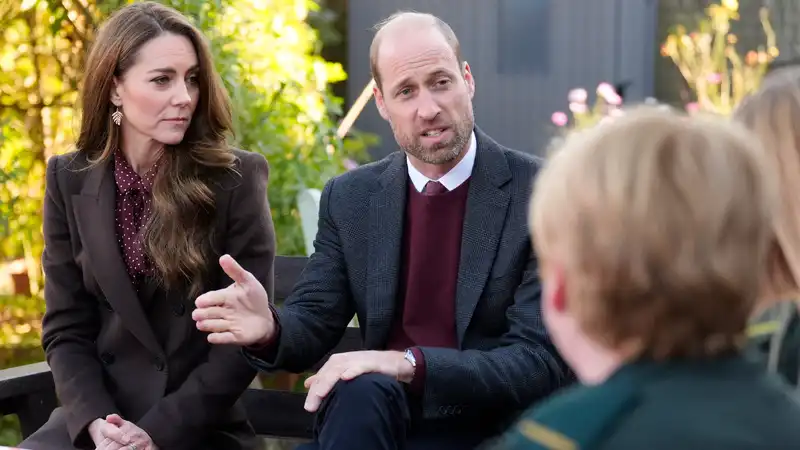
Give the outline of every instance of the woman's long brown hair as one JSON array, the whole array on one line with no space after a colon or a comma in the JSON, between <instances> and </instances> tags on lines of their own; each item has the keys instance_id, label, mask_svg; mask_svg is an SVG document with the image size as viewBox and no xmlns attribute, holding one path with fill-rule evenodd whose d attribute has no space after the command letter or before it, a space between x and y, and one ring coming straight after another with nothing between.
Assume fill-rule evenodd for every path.
<instances>
[{"instance_id":1,"label":"woman's long brown hair","mask_svg":"<svg viewBox=\"0 0 800 450\"><path fill-rule=\"evenodd\" d=\"M780 190L780 202L774 221L775 237L767 267L761 306L767 307L773 302L783 300L800 300L800 225L800 68L789 66L770 73L757 91L743 100L734 113L734 119L753 131L760 139L775 172Z\"/></svg>"},{"instance_id":2,"label":"woman's long brown hair","mask_svg":"<svg viewBox=\"0 0 800 450\"><path fill-rule=\"evenodd\" d=\"M157 3L145 2L130 5L115 12L99 31L88 58L81 96L82 116L77 148L88 156L93 165L100 164L112 158L119 144L120 131L111 121L112 106L110 98L114 77L122 77L135 62L140 48L149 41L165 33L184 36L192 42L198 58L199 101L184 139L180 144L166 146L154 184L152 213L143 230L144 250L152 262L158 279L168 288L181 287L188 283L190 295L199 294L208 264L213 236L213 212L215 200L209 184L217 172L233 168L235 157L226 143L226 137L232 130L231 106L228 96L214 67L208 44L200 32L179 12Z\"/></svg>"}]
</instances>

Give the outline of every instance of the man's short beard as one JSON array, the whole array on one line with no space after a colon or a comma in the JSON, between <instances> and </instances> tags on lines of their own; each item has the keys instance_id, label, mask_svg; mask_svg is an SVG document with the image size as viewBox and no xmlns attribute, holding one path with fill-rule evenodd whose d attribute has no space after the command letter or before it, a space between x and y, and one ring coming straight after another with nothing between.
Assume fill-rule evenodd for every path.
<instances>
[{"instance_id":1,"label":"man's short beard","mask_svg":"<svg viewBox=\"0 0 800 450\"><path fill-rule=\"evenodd\" d=\"M466 120L458 123L452 129L454 133L454 138L443 146L438 148L428 149L422 146L418 139L410 139L411 144L403 148L405 152L423 162L428 164L437 165L442 165L455 160L465 151L471 137L473 120Z\"/></svg>"}]
</instances>

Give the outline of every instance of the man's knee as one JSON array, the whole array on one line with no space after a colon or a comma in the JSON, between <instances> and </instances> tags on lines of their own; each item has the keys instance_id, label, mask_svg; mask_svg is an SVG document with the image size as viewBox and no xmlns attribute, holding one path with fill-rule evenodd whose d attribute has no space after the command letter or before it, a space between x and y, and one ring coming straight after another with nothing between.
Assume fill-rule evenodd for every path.
<instances>
[{"instance_id":1,"label":"man's knee","mask_svg":"<svg viewBox=\"0 0 800 450\"><path fill-rule=\"evenodd\" d=\"M376 402L380 403L391 402L405 402L405 393L400 382L393 378L382 374L374 373L368 373L355 378L351 380L340 380L333 389L332 396L337 398L337 400L344 401L348 403L363 403L367 402L372 403Z\"/></svg>"},{"instance_id":2,"label":"man's knee","mask_svg":"<svg viewBox=\"0 0 800 450\"><path fill-rule=\"evenodd\" d=\"M368 373L351 380L339 380L324 402L315 422L315 434L321 448L325 449L334 446L338 448L397 448L397 443L403 441L410 414L405 392L401 384L393 378L380 374Z\"/></svg>"}]
</instances>

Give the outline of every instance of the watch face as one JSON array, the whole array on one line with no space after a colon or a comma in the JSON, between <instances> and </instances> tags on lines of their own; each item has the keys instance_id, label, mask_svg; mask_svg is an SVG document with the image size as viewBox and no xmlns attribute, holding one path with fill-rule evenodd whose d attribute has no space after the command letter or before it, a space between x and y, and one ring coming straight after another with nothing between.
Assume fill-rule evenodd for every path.
<instances>
[{"instance_id":1,"label":"watch face","mask_svg":"<svg viewBox=\"0 0 800 450\"><path fill-rule=\"evenodd\" d=\"M406 350L405 355L405 359L409 361L415 368L416 364L416 363L414 355L410 350Z\"/></svg>"}]
</instances>

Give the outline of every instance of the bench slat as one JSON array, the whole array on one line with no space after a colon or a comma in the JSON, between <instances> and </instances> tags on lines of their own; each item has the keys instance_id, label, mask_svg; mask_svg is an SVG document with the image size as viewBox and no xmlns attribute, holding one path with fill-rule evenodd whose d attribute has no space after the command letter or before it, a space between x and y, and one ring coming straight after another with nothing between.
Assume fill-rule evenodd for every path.
<instances>
[{"instance_id":1,"label":"bench slat","mask_svg":"<svg viewBox=\"0 0 800 450\"><path fill-rule=\"evenodd\" d=\"M249 389L242 395L242 401L246 409L248 418L257 434L261 436L277 438L310 439L313 435L313 415L305 411L303 407L305 399L305 394L269 389Z\"/></svg>"}]
</instances>

